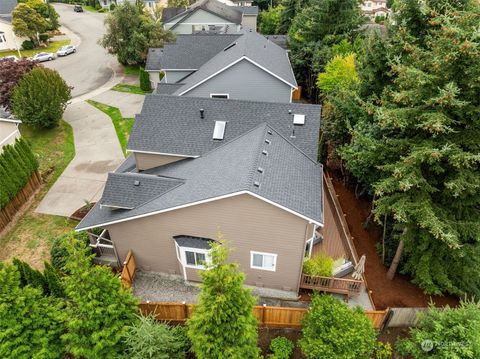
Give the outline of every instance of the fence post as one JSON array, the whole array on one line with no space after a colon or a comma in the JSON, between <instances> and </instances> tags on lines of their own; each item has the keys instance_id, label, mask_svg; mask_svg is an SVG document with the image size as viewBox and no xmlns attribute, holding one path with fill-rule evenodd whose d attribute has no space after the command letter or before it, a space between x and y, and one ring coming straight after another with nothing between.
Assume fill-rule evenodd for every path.
<instances>
[{"instance_id":1,"label":"fence post","mask_svg":"<svg viewBox=\"0 0 480 359\"><path fill-rule=\"evenodd\" d=\"M266 313L265 315L266 309L266 304L264 303L262 307L261 323L261 325L265 325L265 319Z\"/></svg>"},{"instance_id":2,"label":"fence post","mask_svg":"<svg viewBox=\"0 0 480 359\"><path fill-rule=\"evenodd\" d=\"M189 317L188 306L185 301L182 301L184 312L184 319L186 322Z\"/></svg>"}]
</instances>

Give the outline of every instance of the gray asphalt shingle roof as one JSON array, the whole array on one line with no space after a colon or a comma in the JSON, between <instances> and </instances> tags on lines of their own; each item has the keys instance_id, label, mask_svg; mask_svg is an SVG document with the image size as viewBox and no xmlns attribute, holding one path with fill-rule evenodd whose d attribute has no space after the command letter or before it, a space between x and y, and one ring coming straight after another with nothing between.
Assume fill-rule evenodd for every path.
<instances>
[{"instance_id":1,"label":"gray asphalt shingle roof","mask_svg":"<svg viewBox=\"0 0 480 359\"><path fill-rule=\"evenodd\" d=\"M155 93L161 95L170 95L174 93L176 91L184 85L181 82L180 84L174 83L175 84L167 83L158 83L157 86L156 90L155 88Z\"/></svg>"},{"instance_id":2,"label":"gray asphalt shingle roof","mask_svg":"<svg viewBox=\"0 0 480 359\"><path fill-rule=\"evenodd\" d=\"M17 0L1 0L0 3L0 14L3 15L11 14L14 9L17 5Z\"/></svg>"},{"instance_id":3,"label":"gray asphalt shingle roof","mask_svg":"<svg viewBox=\"0 0 480 359\"><path fill-rule=\"evenodd\" d=\"M177 244L181 247L185 247L203 249L210 249L211 245L211 243L215 241L214 240L206 238L196 237L192 236L178 235L179 236L174 236L174 239Z\"/></svg>"},{"instance_id":4,"label":"gray asphalt shingle roof","mask_svg":"<svg viewBox=\"0 0 480 359\"><path fill-rule=\"evenodd\" d=\"M264 122L268 123L313 159L317 159L317 153L320 123L320 106L296 103L279 103L246 101L159 95L150 95L145 98L141 113L137 115L126 149L133 151L145 151L159 153L179 154L189 156L199 156L227 142L232 140ZM224 141L217 141L212 139L215 121L227 121ZM302 127L293 125L293 114L305 114L305 123ZM200 109L204 109L204 119L200 119ZM295 138L289 138L293 133L295 127Z\"/></svg>"},{"instance_id":5,"label":"gray asphalt shingle roof","mask_svg":"<svg viewBox=\"0 0 480 359\"><path fill-rule=\"evenodd\" d=\"M198 69L227 46L241 36L240 34L206 34L205 33L190 35L177 35L175 43L166 44L163 49L155 48L150 48L147 57L146 70L181 69Z\"/></svg>"},{"instance_id":6,"label":"gray asphalt shingle roof","mask_svg":"<svg viewBox=\"0 0 480 359\"><path fill-rule=\"evenodd\" d=\"M148 214L152 214L173 209L177 207L236 193L246 191L263 198L319 224L323 224L322 165L311 159L268 124L263 123L250 131L196 159L186 159L142 172L142 175L128 174L143 177L148 174L154 179L160 181L174 178L184 183L156 197L152 194L152 199L130 210L113 210L96 204L76 228L85 229ZM133 186L128 184L123 188L115 189L128 197ZM105 185L107 189L111 184L110 178Z\"/></svg>"},{"instance_id":7,"label":"gray asphalt shingle roof","mask_svg":"<svg viewBox=\"0 0 480 359\"><path fill-rule=\"evenodd\" d=\"M110 184L105 187L100 203L103 206L127 209L133 209L158 196L167 192L183 183L182 181L165 178L160 180L151 176L146 176L138 174L124 173L109 173L107 180Z\"/></svg>"}]
</instances>

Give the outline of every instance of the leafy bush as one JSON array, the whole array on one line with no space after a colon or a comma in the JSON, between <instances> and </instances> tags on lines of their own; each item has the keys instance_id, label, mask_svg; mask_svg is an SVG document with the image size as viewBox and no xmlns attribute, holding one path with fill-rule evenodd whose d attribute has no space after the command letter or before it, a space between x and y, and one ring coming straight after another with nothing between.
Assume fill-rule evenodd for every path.
<instances>
[{"instance_id":1,"label":"leafy bush","mask_svg":"<svg viewBox=\"0 0 480 359\"><path fill-rule=\"evenodd\" d=\"M480 329L480 302L467 301L463 301L458 308L451 308L447 307L443 309L436 308L432 305L427 312L419 314L417 326L410 330L410 337L399 342L397 348L399 353L416 359L431 358L439 359L444 358L453 358L472 359L480 358L480 347L479 343ZM431 344L431 350L426 350L425 348L429 349L427 344Z\"/></svg>"},{"instance_id":2,"label":"leafy bush","mask_svg":"<svg viewBox=\"0 0 480 359\"><path fill-rule=\"evenodd\" d=\"M325 295L313 294L311 306L302 321L303 335L298 343L303 353L308 359L327 358L358 359L356 358L370 358L374 351L376 339L376 334L371 322L365 315L361 307L350 308L339 300L329 295Z\"/></svg>"},{"instance_id":3,"label":"leafy bush","mask_svg":"<svg viewBox=\"0 0 480 359\"><path fill-rule=\"evenodd\" d=\"M34 288L40 289L44 293L48 292L47 284L43 275L40 271L33 269L29 264L18 259L14 258L12 262L17 269L20 275L20 285L23 287L28 285Z\"/></svg>"},{"instance_id":4,"label":"leafy bush","mask_svg":"<svg viewBox=\"0 0 480 359\"><path fill-rule=\"evenodd\" d=\"M115 3L112 2L110 5L110 11L113 11L114 10L116 6Z\"/></svg>"},{"instance_id":5,"label":"leafy bush","mask_svg":"<svg viewBox=\"0 0 480 359\"><path fill-rule=\"evenodd\" d=\"M270 359L288 359L292 355L294 347L294 345L292 341L285 337L280 336L273 339L270 344L270 349L273 353L272 355L268 355Z\"/></svg>"},{"instance_id":6,"label":"leafy bush","mask_svg":"<svg viewBox=\"0 0 480 359\"><path fill-rule=\"evenodd\" d=\"M143 68L140 68L139 78L140 84L140 88L144 91L151 91L151 87L149 75Z\"/></svg>"},{"instance_id":7,"label":"leafy bush","mask_svg":"<svg viewBox=\"0 0 480 359\"><path fill-rule=\"evenodd\" d=\"M57 270L63 272L64 268L69 255L67 248L67 243L69 239L72 235L78 240L88 245L89 241L88 236L86 232L81 232L77 233L73 232L61 236L54 239L50 252L52 266Z\"/></svg>"},{"instance_id":8,"label":"leafy bush","mask_svg":"<svg viewBox=\"0 0 480 359\"><path fill-rule=\"evenodd\" d=\"M33 41L29 40L25 40L25 42L24 40L21 46L23 50L30 50L34 49L35 45Z\"/></svg>"},{"instance_id":9,"label":"leafy bush","mask_svg":"<svg viewBox=\"0 0 480 359\"><path fill-rule=\"evenodd\" d=\"M49 39L49 35L47 33L43 33L39 35L39 38L41 42L45 42Z\"/></svg>"},{"instance_id":10,"label":"leafy bush","mask_svg":"<svg viewBox=\"0 0 480 359\"><path fill-rule=\"evenodd\" d=\"M384 343L380 341L377 341L376 346L375 344L374 357L376 359L391 359L393 354L392 353L392 348L390 344L388 343Z\"/></svg>"},{"instance_id":11,"label":"leafy bush","mask_svg":"<svg viewBox=\"0 0 480 359\"><path fill-rule=\"evenodd\" d=\"M322 276L331 277L333 274L333 266L334 262L333 258L326 255L326 254L321 253L314 257L305 260L303 267L303 272L308 275L317 276Z\"/></svg>"},{"instance_id":12,"label":"leafy bush","mask_svg":"<svg viewBox=\"0 0 480 359\"><path fill-rule=\"evenodd\" d=\"M185 358L188 339L186 338L185 331L178 330L179 327L172 328L164 323L157 322L153 316L140 316L135 324L129 327L125 339L126 347L127 345L126 353L130 359L180 359Z\"/></svg>"},{"instance_id":13,"label":"leafy bush","mask_svg":"<svg viewBox=\"0 0 480 359\"><path fill-rule=\"evenodd\" d=\"M14 88L11 99L13 112L17 118L25 123L40 127L49 128L57 126L62 116L68 101L71 97L71 89L56 71L38 66L22 77Z\"/></svg>"}]
</instances>

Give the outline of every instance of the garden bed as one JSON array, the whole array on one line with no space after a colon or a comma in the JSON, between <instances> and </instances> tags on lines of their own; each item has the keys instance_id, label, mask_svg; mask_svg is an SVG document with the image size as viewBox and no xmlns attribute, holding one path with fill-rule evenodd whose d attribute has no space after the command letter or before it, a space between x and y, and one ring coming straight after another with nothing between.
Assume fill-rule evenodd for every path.
<instances>
[{"instance_id":1,"label":"garden bed","mask_svg":"<svg viewBox=\"0 0 480 359\"><path fill-rule=\"evenodd\" d=\"M384 266L376 251L375 244L381 240L381 230L378 226L371 224L366 228L364 228L364 223L369 214L371 205L369 201L363 199L357 200L354 193L354 190L343 185L342 181L333 173L329 173L332 177L332 181L349 227L358 255L366 255L366 263L365 276L376 307L379 310L396 307L427 307L431 300L438 306L443 306L447 304L455 307L458 303L458 298L451 296L431 296L424 294L422 289L412 283L410 277L403 275L397 274L394 280L389 280L386 276L388 268Z\"/></svg>"}]
</instances>

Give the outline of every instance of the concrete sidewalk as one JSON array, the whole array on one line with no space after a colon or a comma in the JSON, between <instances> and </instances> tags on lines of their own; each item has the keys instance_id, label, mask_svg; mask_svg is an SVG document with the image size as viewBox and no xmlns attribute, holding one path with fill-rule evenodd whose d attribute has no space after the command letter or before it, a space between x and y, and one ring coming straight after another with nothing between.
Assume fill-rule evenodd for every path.
<instances>
[{"instance_id":1,"label":"concrete sidewalk","mask_svg":"<svg viewBox=\"0 0 480 359\"><path fill-rule=\"evenodd\" d=\"M74 135L76 152L75 157L46 195L36 210L40 213L64 216L69 216L81 207L85 205L86 201L90 202L97 201L101 196L108 172L112 171L118 167L124 158L117 136L110 118L102 112L85 102L81 101L69 105L64 114L64 119L72 126Z\"/></svg>"},{"instance_id":2,"label":"concrete sidewalk","mask_svg":"<svg viewBox=\"0 0 480 359\"><path fill-rule=\"evenodd\" d=\"M92 100L111 106L119 108L120 111L123 117L129 118L133 118L136 114L140 113L144 100L145 96L123 92L108 90L92 98Z\"/></svg>"}]
</instances>

